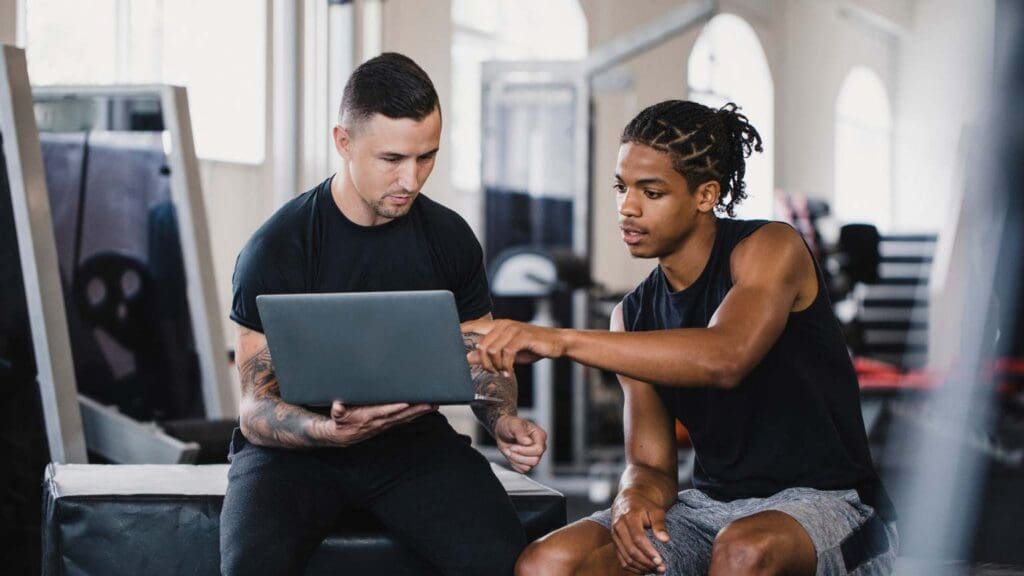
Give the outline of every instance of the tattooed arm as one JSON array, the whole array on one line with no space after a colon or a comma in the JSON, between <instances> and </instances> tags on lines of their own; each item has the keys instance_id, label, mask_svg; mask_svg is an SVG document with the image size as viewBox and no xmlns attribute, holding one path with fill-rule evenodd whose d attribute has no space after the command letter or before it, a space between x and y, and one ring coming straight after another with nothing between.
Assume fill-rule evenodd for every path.
<instances>
[{"instance_id":1,"label":"tattooed arm","mask_svg":"<svg viewBox=\"0 0 1024 576\"><path fill-rule=\"evenodd\" d=\"M327 445L316 431L331 425L331 419L285 402L281 399L278 386L265 336L259 332L243 327L239 327L237 363L241 381L240 427L247 440L258 445L288 448L309 448Z\"/></svg>"},{"instance_id":2,"label":"tattooed arm","mask_svg":"<svg viewBox=\"0 0 1024 576\"><path fill-rule=\"evenodd\" d=\"M376 406L347 407L338 402L333 403L330 417L320 415L300 407L286 403L281 398L266 339L262 333L240 326L236 357L241 379L240 429L247 440L256 445L296 449L334 446L338 447L351 445L372 437L393 426L410 421L425 413L436 410L434 406L424 405L392 404Z\"/></svg>"},{"instance_id":3,"label":"tattooed arm","mask_svg":"<svg viewBox=\"0 0 1024 576\"><path fill-rule=\"evenodd\" d=\"M488 372L478 365L471 365L471 372L476 394L498 400L494 402L476 402L471 405L475 416L495 439L499 449L514 469L519 472L524 473L536 466L546 449L547 434L544 430L532 423L517 416L517 382L513 373L508 376ZM464 333L463 338L467 354L474 351L481 335L473 333ZM483 319L491 319L489 314Z\"/></svg>"},{"instance_id":4,"label":"tattooed arm","mask_svg":"<svg viewBox=\"0 0 1024 576\"><path fill-rule=\"evenodd\" d=\"M517 416L517 381L514 374L508 377L488 372L478 365L472 365L471 370L471 375L477 395L498 399L498 402L481 402L472 404L472 410L479 421L491 435L495 436L495 426L499 418L504 415ZM475 333L462 334L467 355L476 349L476 343L483 336Z\"/></svg>"}]
</instances>

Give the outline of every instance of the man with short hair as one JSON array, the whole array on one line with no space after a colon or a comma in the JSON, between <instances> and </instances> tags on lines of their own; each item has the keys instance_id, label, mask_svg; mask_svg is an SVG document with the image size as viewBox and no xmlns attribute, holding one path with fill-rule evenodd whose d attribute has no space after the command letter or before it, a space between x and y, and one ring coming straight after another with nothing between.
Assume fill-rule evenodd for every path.
<instances>
[{"instance_id":1,"label":"man with short hair","mask_svg":"<svg viewBox=\"0 0 1024 576\"><path fill-rule=\"evenodd\" d=\"M240 253L233 278L232 318L239 326L237 358L241 380L240 428L232 436L229 481L221 521L222 570L226 574L300 574L314 549L352 509L365 510L380 520L390 533L445 574L510 574L525 543L524 532L509 498L485 459L437 413L437 406L401 404L353 407L337 402L323 412L282 402L255 299L261 294L416 290L449 290L454 294L461 322L490 318L491 302L479 243L462 217L420 194L439 150L441 115L436 92L427 74L408 57L388 52L359 66L347 82L333 138L344 165L338 173L283 206L257 230ZM472 407L514 469L525 472L537 464L546 447L546 432L516 415L516 383L513 377L496 376L478 369L473 372L477 393L501 400ZM415 333L406 340L386 344L399 349L417 344Z\"/></svg>"}]
</instances>

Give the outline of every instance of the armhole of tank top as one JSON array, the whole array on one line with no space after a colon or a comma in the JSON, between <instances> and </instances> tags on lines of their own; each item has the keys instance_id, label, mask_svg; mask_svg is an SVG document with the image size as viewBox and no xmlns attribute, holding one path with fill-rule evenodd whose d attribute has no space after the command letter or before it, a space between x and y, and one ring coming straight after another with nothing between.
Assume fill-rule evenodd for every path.
<instances>
[{"instance_id":1,"label":"armhole of tank top","mask_svg":"<svg viewBox=\"0 0 1024 576\"><path fill-rule=\"evenodd\" d=\"M623 328L623 332L628 332L632 331L632 321L629 312L631 306L630 302L633 292L629 292L626 296L622 298L621 303L622 320Z\"/></svg>"},{"instance_id":2,"label":"armhole of tank top","mask_svg":"<svg viewBox=\"0 0 1024 576\"><path fill-rule=\"evenodd\" d=\"M817 287L815 295L811 302L803 309L790 312L790 316L798 315L802 315L806 313L817 306L820 306L820 301L823 300L827 288L824 284L824 280L823 273L809 246L801 235L805 251L812 263Z\"/></svg>"},{"instance_id":3,"label":"armhole of tank top","mask_svg":"<svg viewBox=\"0 0 1024 576\"><path fill-rule=\"evenodd\" d=\"M805 239L800 235L801 241L807 254L811 260L815 275L817 286L815 296L807 306L800 310L790 310L789 316L803 315L819 304L824 292L823 279L823 275L820 269L819 264L815 259ZM732 247L733 251L742 242L754 234L766 225L776 221L766 220L758 222L757 226L750 230L743 231L735 241ZM731 268L731 263L732 251L730 251L729 257L730 261L729 266L729 280L731 286L733 282ZM793 228L798 234L800 232L787 223L781 222Z\"/></svg>"}]
</instances>

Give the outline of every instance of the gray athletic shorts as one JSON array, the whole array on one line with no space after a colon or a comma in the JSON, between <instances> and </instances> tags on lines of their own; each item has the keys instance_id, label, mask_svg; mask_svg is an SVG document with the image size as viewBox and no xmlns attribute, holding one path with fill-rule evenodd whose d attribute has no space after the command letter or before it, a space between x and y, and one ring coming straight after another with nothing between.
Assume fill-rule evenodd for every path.
<instances>
[{"instance_id":1,"label":"gray athletic shorts","mask_svg":"<svg viewBox=\"0 0 1024 576\"><path fill-rule=\"evenodd\" d=\"M817 550L817 575L845 575L870 576L891 574L898 547L898 534L893 524L883 522L871 507L861 502L855 490L824 491L807 488L791 488L765 498L754 498L723 502L715 500L695 488L680 492L676 503L666 512L666 522L670 537L669 544L662 543L647 532L666 564L668 575L706 574L710 564L712 545L718 532L731 522L763 511L779 511L794 517L808 533ZM611 529L611 515L609 509L592 514L588 519Z\"/></svg>"}]
</instances>

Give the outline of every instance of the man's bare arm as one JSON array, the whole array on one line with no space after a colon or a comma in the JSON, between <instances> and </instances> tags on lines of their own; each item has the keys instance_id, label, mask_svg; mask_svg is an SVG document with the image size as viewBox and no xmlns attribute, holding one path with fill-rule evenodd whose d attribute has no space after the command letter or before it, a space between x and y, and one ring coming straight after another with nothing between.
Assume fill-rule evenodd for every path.
<instances>
[{"instance_id":1,"label":"man's bare arm","mask_svg":"<svg viewBox=\"0 0 1024 576\"><path fill-rule=\"evenodd\" d=\"M474 414L491 435L495 436L495 425L500 417L506 415L517 416L517 382L514 374L508 377L488 372L478 365L471 365L471 374L475 389L477 395L499 399L499 402L478 402L471 405ZM467 354L475 349L481 335L473 333L463 334L464 343Z\"/></svg>"},{"instance_id":2,"label":"man's bare arm","mask_svg":"<svg viewBox=\"0 0 1024 576\"><path fill-rule=\"evenodd\" d=\"M316 431L333 425L330 418L284 402L281 398L265 336L257 331L239 327L238 361L242 394L240 409L240 427L247 440L257 445L287 448L310 448L328 445Z\"/></svg>"},{"instance_id":3,"label":"man's bare arm","mask_svg":"<svg viewBox=\"0 0 1024 576\"><path fill-rule=\"evenodd\" d=\"M734 284L712 317L707 328L690 328L629 332L615 332L592 330L554 329L505 320L466 323L463 331L487 333L478 343L478 352L469 359L494 373L511 370L513 361L529 361L537 357L557 358L566 357L574 361L644 382L683 387L703 386L732 388L760 363L782 333L792 312L805 309L818 296L818 281L812 258L797 232L785 224L771 222L737 245L731 256L730 269Z\"/></svg>"},{"instance_id":4,"label":"man's bare arm","mask_svg":"<svg viewBox=\"0 0 1024 576\"><path fill-rule=\"evenodd\" d=\"M636 491L666 509L675 501L678 488L677 451L674 433L674 418L670 416L654 388L651 384L623 376L616 375L624 392L624 432L627 467L620 482L620 494ZM621 301L613 310L610 322L610 332L625 332Z\"/></svg>"}]
</instances>

